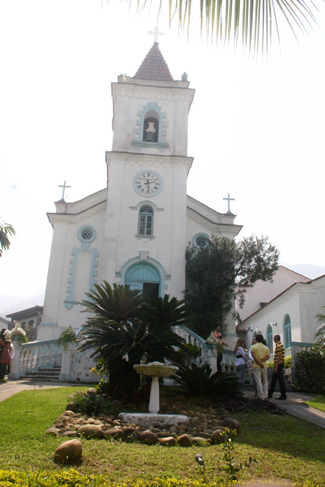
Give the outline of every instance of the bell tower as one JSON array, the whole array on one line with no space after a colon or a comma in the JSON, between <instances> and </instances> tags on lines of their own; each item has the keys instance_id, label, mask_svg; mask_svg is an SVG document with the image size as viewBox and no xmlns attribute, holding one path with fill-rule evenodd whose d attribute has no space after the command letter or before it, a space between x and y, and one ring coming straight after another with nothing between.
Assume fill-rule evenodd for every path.
<instances>
[{"instance_id":1,"label":"bell tower","mask_svg":"<svg viewBox=\"0 0 325 487\"><path fill-rule=\"evenodd\" d=\"M182 298L185 287L185 273L187 178L193 159L187 156L188 130L188 117L195 90L191 89L185 73L180 80L174 80L158 46L158 41L154 43L134 76L121 75L112 86L113 108L113 138L112 151L106 153L108 189L108 199L105 228L104 258L101 277L109 282L129 283L131 287L142 289L154 289L159 296L166 294Z\"/></svg>"}]
</instances>

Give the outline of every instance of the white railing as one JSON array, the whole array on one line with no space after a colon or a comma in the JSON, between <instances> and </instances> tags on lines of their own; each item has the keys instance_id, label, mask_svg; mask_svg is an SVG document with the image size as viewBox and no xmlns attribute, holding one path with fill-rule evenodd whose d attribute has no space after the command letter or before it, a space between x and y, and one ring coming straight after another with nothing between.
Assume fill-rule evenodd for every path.
<instances>
[{"instance_id":1,"label":"white railing","mask_svg":"<svg viewBox=\"0 0 325 487\"><path fill-rule=\"evenodd\" d=\"M15 355L11 361L11 371L9 377L14 379L18 379L28 371L38 371L42 368L52 368L55 366L60 366L62 361L62 346L57 345L57 340L47 340L49 341L31 342L25 344L21 344L14 341L15 351Z\"/></svg>"},{"instance_id":2,"label":"white railing","mask_svg":"<svg viewBox=\"0 0 325 487\"><path fill-rule=\"evenodd\" d=\"M57 340L46 340L48 341L31 342L23 345L14 342L16 353L11 363L11 371L9 377L13 379L18 379L27 372L38 371L42 368L54 368L54 366L61 366L60 380L79 380L87 382L93 382L95 377L91 376L90 369L95 366L95 361L89 357L91 351L81 354L76 351L74 342L65 347L57 345ZM197 363L205 363L209 364L213 373L217 372L217 367L218 351L216 346L207 345L204 339L185 326L179 325L173 328L187 343L197 346L201 351L201 355L196 360ZM231 373L236 373L235 360L235 355L233 351L225 350L224 349L221 362L222 372Z\"/></svg>"},{"instance_id":3,"label":"white railing","mask_svg":"<svg viewBox=\"0 0 325 487\"><path fill-rule=\"evenodd\" d=\"M190 329L183 325L178 325L174 327L175 332L184 339L186 343L197 346L201 351L201 355L196 361L199 363L208 363L210 366L213 374L217 371L217 365L218 351L216 346L211 345L207 345L205 340ZM236 373L236 368L235 363L236 361L234 352L229 350L223 350L222 358L221 362L222 372L229 373Z\"/></svg>"}]
</instances>

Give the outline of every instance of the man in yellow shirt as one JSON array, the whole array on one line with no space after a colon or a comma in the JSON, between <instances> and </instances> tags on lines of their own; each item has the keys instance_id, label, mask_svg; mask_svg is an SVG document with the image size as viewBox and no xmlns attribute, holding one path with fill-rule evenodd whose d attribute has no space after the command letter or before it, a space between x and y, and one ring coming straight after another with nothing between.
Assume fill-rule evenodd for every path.
<instances>
[{"instance_id":1,"label":"man in yellow shirt","mask_svg":"<svg viewBox=\"0 0 325 487\"><path fill-rule=\"evenodd\" d=\"M270 357L270 352L267 346L263 344L263 336L257 333L256 338L257 343L251 347L251 354L254 360L253 373L256 384L258 397L263 400L268 399L268 386L267 371L266 362Z\"/></svg>"}]
</instances>

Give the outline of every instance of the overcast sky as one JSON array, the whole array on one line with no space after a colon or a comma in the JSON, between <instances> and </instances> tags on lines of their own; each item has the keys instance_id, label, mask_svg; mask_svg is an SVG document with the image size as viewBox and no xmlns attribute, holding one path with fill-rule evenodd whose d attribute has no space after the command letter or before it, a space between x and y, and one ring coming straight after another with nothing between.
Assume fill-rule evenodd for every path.
<instances>
[{"instance_id":1,"label":"overcast sky","mask_svg":"<svg viewBox=\"0 0 325 487\"><path fill-rule=\"evenodd\" d=\"M0 88L0 217L14 225L17 232L11 247L0 260L0 296L14 296L19 304L22 298L44 292L52 234L46 213L55 211L54 202L61 198L63 190L57 187L66 180L71 189L66 190L66 201L76 201L106 186L105 151L112 148L112 104L110 83L123 73L133 76L154 42L148 32L156 26L155 15L144 12L139 18L117 0L107 3L103 0L0 0L0 57L1 65ZM318 16L319 26L308 36L300 37L300 44L285 34L282 40L281 53L275 48L271 62L256 62L231 49L223 49L199 39L194 29L189 41L186 35L178 36L176 25L170 32L165 18L158 25L165 34L159 38L159 46L174 78L179 79L185 70L196 93L190 114L188 155L195 157L188 181L188 194L219 212L227 212L227 202L223 200L229 193L233 199L230 210L237 215L235 222L244 226L240 235L267 235L280 251L280 262L285 265L308 264L325 267L324 180L325 132L325 5L318 1L321 10Z\"/></svg>"}]
</instances>

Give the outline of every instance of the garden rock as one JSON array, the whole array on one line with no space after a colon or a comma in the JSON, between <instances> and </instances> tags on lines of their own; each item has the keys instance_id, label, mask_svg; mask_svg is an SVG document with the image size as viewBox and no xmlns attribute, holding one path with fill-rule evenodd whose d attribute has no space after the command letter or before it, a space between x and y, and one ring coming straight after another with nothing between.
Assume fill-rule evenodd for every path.
<instances>
[{"instance_id":1,"label":"garden rock","mask_svg":"<svg viewBox=\"0 0 325 487\"><path fill-rule=\"evenodd\" d=\"M122 437L123 431L121 427L119 428L115 428L117 427L109 429L108 430L104 430L105 437L114 438L112 439L117 439Z\"/></svg>"},{"instance_id":2,"label":"garden rock","mask_svg":"<svg viewBox=\"0 0 325 487\"><path fill-rule=\"evenodd\" d=\"M127 442L131 440L132 439L135 432L136 432L136 428L134 427L126 427L128 428L124 428L122 435L122 440L123 442Z\"/></svg>"},{"instance_id":3,"label":"garden rock","mask_svg":"<svg viewBox=\"0 0 325 487\"><path fill-rule=\"evenodd\" d=\"M239 430L239 422L236 420L232 418L225 418L221 420L220 423L221 426L224 426L232 430Z\"/></svg>"},{"instance_id":4,"label":"garden rock","mask_svg":"<svg viewBox=\"0 0 325 487\"><path fill-rule=\"evenodd\" d=\"M97 392L96 388L89 388L87 391L87 393L89 396L96 395L97 393Z\"/></svg>"},{"instance_id":5,"label":"garden rock","mask_svg":"<svg viewBox=\"0 0 325 487\"><path fill-rule=\"evenodd\" d=\"M191 447L193 444L191 439L189 435L185 434L182 434L178 439L178 444L183 447Z\"/></svg>"},{"instance_id":6,"label":"garden rock","mask_svg":"<svg viewBox=\"0 0 325 487\"><path fill-rule=\"evenodd\" d=\"M46 434L54 436L58 436L58 435L60 431L61 430L55 427L50 427L50 428L46 430L45 434Z\"/></svg>"},{"instance_id":7,"label":"garden rock","mask_svg":"<svg viewBox=\"0 0 325 487\"><path fill-rule=\"evenodd\" d=\"M211 440L200 437L193 437L192 440L193 445L206 445L210 443L210 441Z\"/></svg>"},{"instance_id":8,"label":"garden rock","mask_svg":"<svg viewBox=\"0 0 325 487\"><path fill-rule=\"evenodd\" d=\"M81 461L82 455L82 445L80 441L76 439L73 439L63 443L56 449L55 454L54 462L59 464L70 463L77 463Z\"/></svg>"},{"instance_id":9,"label":"garden rock","mask_svg":"<svg viewBox=\"0 0 325 487\"><path fill-rule=\"evenodd\" d=\"M224 434L225 428L220 428L213 432L212 436L211 434L211 439L212 443L219 443L223 442L224 438Z\"/></svg>"},{"instance_id":10,"label":"garden rock","mask_svg":"<svg viewBox=\"0 0 325 487\"><path fill-rule=\"evenodd\" d=\"M163 446L175 446L176 444L176 440L175 438L170 436L171 437L159 438L159 443Z\"/></svg>"},{"instance_id":11,"label":"garden rock","mask_svg":"<svg viewBox=\"0 0 325 487\"><path fill-rule=\"evenodd\" d=\"M81 435L87 438L104 438L104 433L101 428L101 426L94 424L85 424L78 429L78 435Z\"/></svg>"},{"instance_id":12,"label":"garden rock","mask_svg":"<svg viewBox=\"0 0 325 487\"><path fill-rule=\"evenodd\" d=\"M149 445L153 445L157 443L158 442L158 438L157 435L149 430L146 430L141 433L140 433L139 437L141 442Z\"/></svg>"}]
</instances>

